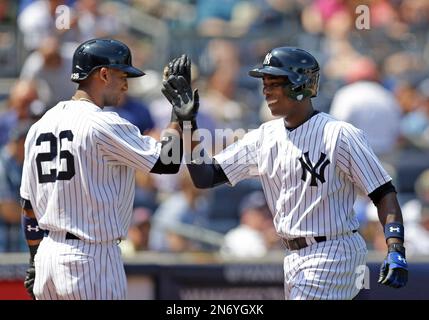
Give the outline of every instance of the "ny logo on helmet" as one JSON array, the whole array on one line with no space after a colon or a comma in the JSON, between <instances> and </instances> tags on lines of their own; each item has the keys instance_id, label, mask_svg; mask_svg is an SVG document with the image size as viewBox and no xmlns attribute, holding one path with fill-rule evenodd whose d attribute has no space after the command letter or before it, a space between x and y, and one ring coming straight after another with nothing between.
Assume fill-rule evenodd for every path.
<instances>
[{"instance_id":1,"label":"ny logo on helmet","mask_svg":"<svg viewBox=\"0 0 429 320\"><path fill-rule=\"evenodd\" d=\"M272 55L273 54L269 53L265 56L264 62L263 60L263 65L269 65L270 63L271 57L272 59Z\"/></svg>"},{"instance_id":2,"label":"ny logo on helmet","mask_svg":"<svg viewBox=\"0 0 429 320\"><path fill-rule=\"evenodd\" d=\"M299 158L299 163L300 161L303 170L301 178L305 182L307 178L307 171L311 174L311 179L310 186L317 186L317 182L316 179L320 181L322 184L325 182L324 173L327 166L330 162L329 159L326 159L326 154L322 153L314 167L309 157L309 152L305 152L303 157ZM316 172L319 168L319 173Z\"/></svg>"}]
</instances>

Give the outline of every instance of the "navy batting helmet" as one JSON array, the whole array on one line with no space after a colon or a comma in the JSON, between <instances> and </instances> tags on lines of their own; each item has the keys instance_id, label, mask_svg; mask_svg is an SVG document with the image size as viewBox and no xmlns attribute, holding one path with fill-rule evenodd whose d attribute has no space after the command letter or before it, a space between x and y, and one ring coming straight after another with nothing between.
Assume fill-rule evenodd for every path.
<instances>
[{"instance_id":1,"label":"navy batting helmet","mask_svg":"<svg viewBox=\"0 0 429 320\"><path fill-rule=\"evenodd\" d=\"M289 97L299 101L306 97L317 97L319 80L319 65L316 59L311 54L304 50L292 47L280 47L272 50L265 57L262 67L254 69L248 72L250 76L260 78L267 75L287 77L290 83L286 85L291 89L288 93Z\"/></svg>"},{"instance_id":2,"label":"navy batting helmet","mask_svg":"<svg viewBox=\"0 0 429 320\"><path fill-rule=\"evenodd\" d=\"M132 66L132 61L130 49L123 43L117 40L109 39L92 39L81 44L76 50L73 56L73 68L71 77L71 81L78 82L87 78L91 72L98 68L104 67L115 68L127 73L128 77L139 77L144 75L145 73L138 69Z\"/></svg>"}]
</instances>

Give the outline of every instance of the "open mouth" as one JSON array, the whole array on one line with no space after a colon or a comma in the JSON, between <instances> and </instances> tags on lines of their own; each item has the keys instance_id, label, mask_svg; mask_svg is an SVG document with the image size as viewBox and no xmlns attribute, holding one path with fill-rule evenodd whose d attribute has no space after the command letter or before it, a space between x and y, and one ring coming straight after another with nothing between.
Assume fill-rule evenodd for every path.
<instances>
[{"instance_id":1,"label":"open mouth","mask_svg":"<svg viewBox=\"0 0 429 320\"><path fill-rule=\"evenodd\" d=\"M269 106L278 102L278 99L268 99L266 100L268 105Z\"/></svg>"}]
</instances>

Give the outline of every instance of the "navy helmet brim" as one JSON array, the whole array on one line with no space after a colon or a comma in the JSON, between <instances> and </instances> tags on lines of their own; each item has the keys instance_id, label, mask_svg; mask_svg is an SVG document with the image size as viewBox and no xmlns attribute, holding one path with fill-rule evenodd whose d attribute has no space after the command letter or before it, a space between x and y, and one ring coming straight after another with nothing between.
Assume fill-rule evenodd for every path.
<instances>
[{"instance_id":1,"label":"navy helmet brim","mask_svg":"<svg viewBox=\"0 0 429 320\"><path fill-rule=\"evenodd\" d=\"M118 69L126 73L128 77L132 78L136 77L140 77L146 74L142 71L132 66L124 65L109 65L105 67Z\"/></svg>"},{"instance_id":2,"label":"navy helmet brim","mask_svg":"<svg viewBox=\"0 0 429 320\"><path fill-rule=\"evenodd\" d=\"M289 77L293 75L293 73L289 72L277 67L267 66L263 66L263 67L250 70L248 73L251 77L261 78L265 75L282 76Z\"/></svg>"},{"instance_id":3,"label":"navy helmet brim","mask_svg":"<svg viewBox=\"0 0 429 320\"><path fill-rule=\"evenodd\" d=\"M295 85L300 85L304 83L306 81L307 77L303 75L298 74L294 72L285 70L277 67L269 66L264 66L260 68L256 68L249 71L248 74L253 77L260 78L264 77L266 75L276 76L287 77L289 81Z\"/></svg>"}]
</instances>

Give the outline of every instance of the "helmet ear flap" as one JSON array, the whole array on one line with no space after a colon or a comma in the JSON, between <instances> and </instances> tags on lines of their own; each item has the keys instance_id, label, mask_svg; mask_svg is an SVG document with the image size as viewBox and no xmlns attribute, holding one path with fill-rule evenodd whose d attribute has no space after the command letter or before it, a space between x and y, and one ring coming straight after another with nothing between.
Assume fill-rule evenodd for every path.
<instances>
[{"instance_id":1,"label":"helmet ear flap","mask_svg":"<svg viewBox=\"0 0 429 320\"><path fill-rule=\"evenodd\" d=\"M292 84L288 84L283 87L285 95L290 98L297 101L300 101L305 98L305 96L303 92L304 86L305 85L299 85L297 86Z\"/></svg>"},{"instance_id":2,"label":"helmet ear flap","mask_svg":"<svg viewBox=\"0 0 429 320\"><path fill-rule=\"evenodd\" d=\"M305 98L310 97L316 97L318 92L319 78L319 74L320 73L316 72L310 76L309 77L303 84L297 85L295 86L289 85L289 90L286 91L288 97L297 101L301 101Z\"/></svg>"}]
</instances>

